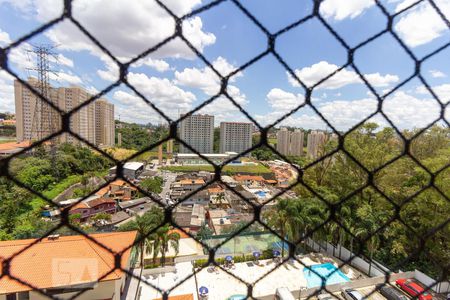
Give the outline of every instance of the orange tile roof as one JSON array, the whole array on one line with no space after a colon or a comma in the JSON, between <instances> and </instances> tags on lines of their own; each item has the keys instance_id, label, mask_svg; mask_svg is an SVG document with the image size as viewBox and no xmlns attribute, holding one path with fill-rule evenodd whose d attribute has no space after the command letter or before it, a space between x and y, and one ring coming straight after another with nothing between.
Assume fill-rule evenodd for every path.
<instances>
[{"instance_id":1,"label":"orange tile roof","mask_svg":"<svg viewBox=\"0 0 450 300\"><path fill-rule=\"evenodd\" d=\"M70 211L73 211L79 209L85 209L89 208L87 204L83 202L79 202L81 203L78 203L74 206L71 208L70 207Z\"/></svg>"},{"instance_id":2,"label":"orange tile roof","mask_svg":"<svg viewBox=\"0 0 450 300\"><path fill-rule=\"evenodd\" d=\"M175 232L180 234L180 238L189 238L191 237L184 232L178 229L174 229L172 230L171 230L167 233L169 234Z\"/></svg>"},{"instance_id":3,"label":"orange tile roof","mask_svg":"<svg viewBox=\"0 0 450 300\"><path fill-rule=\"evenodd\" d=\"M187 184L185 185L192 184L205 184L205 181L202 179L184 179L179 181L180 184Z\"/></svg>"},{"instance_id":4,"label":"orange tile roof","mask_svg":"<svg viewBox=\"0 0 450 300\"><path fill-rule=\"evenodd\" d=\"M110 183L110 185L114 185L119 186L128 185L128 183L126 181L119 179L116 180Z\"/></svg>"},{"instance_id":5,"label":"orange tile roof","mask_svg":"<svg viewBox=\"0 0 450 300\"><path fill-rule=\"evenodd\" d=\"M15 142L5 143L0 144L0 151L5 151L14 150L20 148L25 148L31 145L30 141L24 141L19 143Z\"/></svg>"},{"instance_id":6,"label":"orange tile roof","mask_svg":"<svg viewBox=\"0 0 450 300\"><path fill-rule=\"evenodd\" d=\"M220 193L224 192L224 189L220 187L216 187L212 188L209 188L208 191L210 193Z\"/></svg>"},{"instance_id":7,"label":"orange tile roof","mask_svg":"<svg viewBox=\"0 0 450 300\"><path fill-rule=\"evenodd\" d=\"M109 192L109 186L107 186L103 188L96 192L96 196L97 195L101 197L105 195Z\"/></svg>"},{"instance_id":8,"label":"orange tile roof","mask_svg":"<svg viewBox=\"0 0 450 300\"><path fill-rule=\"evenodd\" d=\"M193 299L193 294L184 294L186 295L182 295L170 296L167 298L170 300L193 300L194 298ZM155 298L152 300L161 300L164 298Z\"/></svg>"},{"instance_id":9,"label":"orange tile roof","mask_svg":"<svg viewBox=\"0 0 450 300\"><path fill-rule=\"evenodd\" d=\"M44 239L40 241L33 239L22 240L0 241L0 263L18 253L11 261L10 270L12 276L19 278L38 289L54 288L60 286L87 283L99 280L104 281L116 280L122 278L123 271L117 269L111 272L114 268L114 255L82 235L76 236L62 236L55 240ZM135 241L136 235L135 231L121 232L94 234L88 235L117 254L129 247ZM30 291L31 288L5 276L0 279L0 294ZM128 267L131 249L127 249L121 257L121 265L124 269ZM80 263L81 267L84 259L91 267L94 263L94 268L85 267L80 269ZM24 250L28 245L37 242L29 248Z\"/></svg>"},{"instance_id":10,"label":"orange tile roof","mask_svg":"<svg viewBox=\"0 0 450 300\"><path fill-rule=\"evenodd\" d=\"M267 183L277 183L277 180L266 180Z\"/></svg>"},{"instance_id":11,"label":"orange tile roof","mask_svg":"<svg viewBox=\"0 0 450 300\"><path fill-rule=\"evenodd\" d=\"M264 181L265 179L261 176L243 175L237 175L233 178L237 181L245 181L249 180L254 181Z\"/></svg>"}]
</instances>

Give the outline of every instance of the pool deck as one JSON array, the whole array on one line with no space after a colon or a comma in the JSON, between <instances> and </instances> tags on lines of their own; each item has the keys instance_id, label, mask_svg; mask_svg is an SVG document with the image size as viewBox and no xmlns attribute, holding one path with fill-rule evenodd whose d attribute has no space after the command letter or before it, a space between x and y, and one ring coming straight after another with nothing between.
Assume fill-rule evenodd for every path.
<instances>
[{"instance_id":1,"label":"pool deck","mask_svg":"<svg viewBox=\"0 0 450 300\"><path fill-rule=\"evenodd\" d=\"M273 295L277 287L286 287L292 291L296 291L306 287L307 284L303 274L303 265L296 261L290 262L286 262L282 265L276 264L271 260L262 260L258 266L254 265L250 266L246 263L237 263L234 269L229 270L229 272L249 283L254 284L254 296L259 297L269 295ZM197 275L197 287L206 286L209 290L209 299L225 300L232 295L239 294L247 294L247 286L222 270L215 272L210 272L206 269L202 269ZM192 275L192 265L190 262L176 263L176 273L169 273L150 276L146 281L165 290L172 288L185 278ZM196 289L196 282L193 275L169 294L173 296L185 294L193 294L195 299L197 300ZM142 288L141 299L154 299L162 296L156 290L146 284L142 284ZM306 256L298 259L306 266L320 264L320 262L315 262ZM352 280L355 273L350 268L344 274ZM257 281L261 276L273 271L261 280Z\"/></svg>"}]
</instances>

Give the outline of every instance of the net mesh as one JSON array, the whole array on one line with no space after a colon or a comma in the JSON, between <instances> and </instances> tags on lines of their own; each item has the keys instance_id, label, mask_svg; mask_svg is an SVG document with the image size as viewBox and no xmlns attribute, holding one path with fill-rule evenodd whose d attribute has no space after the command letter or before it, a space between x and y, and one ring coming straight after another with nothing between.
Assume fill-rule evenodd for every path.
<instances>
[{"instance_id":1,"label":"net mesh","mask_svg":"<svg viewBox=\"0 0 450 300\"><path fill-rule=\"evenodd\" d=\"M157 4L169 14L175 22L173 34L127 62L121 62L72 15L72 1L66 0L62 15L50 21L1 49L0 54L1 67L54 109L61 117L61 129L20 152L1 159L0 175L34 195L43 199L50 205L56 206L52 199L25 184L10 174L10 162L17 157L42 146L64 133L69 133L117 165L116 179L122 179L153 200L165 212L159 226L150 229L126 249L117 253L103 245L78 227L71 224L68 210L62 210L59 224L17 253L3 259L1 278L8 277L47 297L56 298L49 290L41 289L25 278L18 278L9 270L16 256L53 234L63 227L67 227L113 254L115 258L115 267L107 274L103 274L100 281L119 268L138 281L140 275L122 267L120 258L131 246L139 247L144 240L168 224L195 239L207 250L208 260L204 264L193 269L192 275L179 281L168 291L147 281L142 281L141 285L149 285L160 292L163 299L167 299L176 288L212 264L244 284L247 288L247 299L256 299L255 291L259 282L277 270L294 261L306 267L297 254L299 245L307 244L316 250L322 251L332 245L313 241L325 227L328 231L332 226L352 237L354 254L338 262L341 269L354 264L360 257L369 260L367 249L374 245L374 237L387 227L397 224L409 232L412 239L417 240L417 248L406 259L397 262L392 269L397 270L416 257L425 254L425 243L439 231L448 232L449 218L442 220L441 225L420 233L401 215L401 210L423 193L431 189L448 204L449 197L436 182L449 167L448 161L437 169L432 169L412 154L411 147L417 138L439 122L449 125L444 116L448 103L439 98L420 71L424 63L447 48L450 42L419 59L393 29L394 19L404 12L424 2L429 3L449 29L450 23L434 1L418 1L392 15L378 0L374 2L387 20L385 28L354 47L350 46L345 40L321 14L320 9L322 1L314 1L312 13L275 32L268 30L249 9L237 0L229 1L237 8L266 36L267 44L263 51L224 77L207 58L183 34L183 22L208 10L212 10L225 0L213 1L183 16L178 16L162 1L156 0ZM266 147L283 160L290 163L298 173L296 180L261 204L248 199L221 178L224 168L231 160L217 164L182 140L177 133L181 121L196 113L220 97L225 97L259 129L260 139L256 144L237 156L242 157L261 147ZM118 66L120 73L119 79L82 104L68 112L63 111L50 100L43 97L38 90L20 77L8 64L8 54L23 43L62 21L70 21L93 43ZM169 135L123 161L117 159L71 130L70 118L84 107L108 93L121 84L133 91L169 124ZM190 48L200 60L220 78L221 84L219 92L188 113L174 120L130 83L126 76L131 65L177 38ZM175 204L170 205L136 185L124 176L123 167L125 163L170 140L174 140L197 154L214 168L214 177L201 188L186 195ZM261 126L230 94L227 89L231 77L251 66L267 56L273 56L276 60L304 90L305 101L268 126ZM253 220L213 244L200 240L199 236L187 232L174 221L173 211L182 202L215 183L219 183L241 200L253 213ZM277 51L276 47L279 37L313 19L318 20L347 52L347 61L336 70L311 86L306 85ZM324 115L311 99L313 91L321 84L346 68L352 68L378 101L377 109L345 132L339 131ZM302 108L310 108L331 130L337 137L335 146L320 157L303 166L292 163L289 158L277 151L269 142L269 131ZM287 254L266 274L254 282L248 282L245 277L225 267L216 254L237 237L242 237L255 224L284 242L281 247ZM386 34L391 35L415 64L414 72L386 94L380 94L360 71L354 57L358 50ZM440 108L440 117L407 137L396 125L384 111L384 100L413 79L419 80L433 97ZM286 234L270 226L264 216L265 209L295 187L300 187L312 197L321 201L325 208L325 217L319 221L311 221L298 240L287 239ZM363 158L348 150L346 139L376 115L381 115L395 131L403 145L395 156L375 166L367 166ZM342 156L352 163L359 172L360 184L339 199L331 200L308 181L305 175ZM370 231L362 235L356 234L346 222L342 205L362 193L378 193L392 208L383 224L375 224ZM377 184L377 177L385 168L396 167L397 161L405 159L420 167L428 180L420 189L411 192L399 201ZM441 272L435 283L424 288L426 292L448 278L448 263L440 266ZM322 285L314 293L301 295L308 298L317 296L321 292L328 292L324 277L312 269L322 280ZM384 272L384 284L389 285L391 281L392 271L380 269ZM81 289L70 298L78 298L89 289ZM365 296L369 297L380 289L378 286ZM340 251L336 246L332 253ZM107 187L108 181L99 188Z\"/></svg>"}]
</instances>

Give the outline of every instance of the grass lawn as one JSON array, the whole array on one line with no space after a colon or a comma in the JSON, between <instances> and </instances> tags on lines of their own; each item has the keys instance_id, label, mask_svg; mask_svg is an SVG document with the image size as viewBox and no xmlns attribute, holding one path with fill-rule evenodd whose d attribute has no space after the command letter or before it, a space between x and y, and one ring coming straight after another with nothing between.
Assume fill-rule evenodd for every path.
<instances>
[{"instance_id":1,"label":"grass lawn","mask_svg":"<svg viewBox=\"0 0 450 300\"><path fill-rule=\"evenodd\" d=\"M106 152L110 153L115 159L120 160L125 160L129 158L131 156L138 152L138 151L130 149L120 148L111 148L106 150ZM158 152L156 151L147 151L134 158L133 161L147 161L151 159L157 159L158 157ZM163 152L163 159L167 159L167 154Z\"/></svg>"},{"instance_id":2,"label":"grass lawn","mask_svg":"<svg viewBox=\"0 0 450 300\"><path fill-rule=\"evenodd\" d=\"M15 142L16 140L15 138L7 139L9 138L0 138L0 144Z\"/></svg>"},{"instance_id":3,"label":"grass lawn","mask_svg":"<svg viewBox=\"0 0 450 300\"><path fill-rule=\"evenodd\" d=\"M277 139L275 138L268 138L268 143L274 145L277 143Z\"/></svg>"},{"instance_id":4,"label":"grass lawn","mask_svg":"<svg viewBox=\"0 0 450 300\"><path fill-rule=\"evenodd\" d=\"M228 174L242 173L263 174L271 173L270 169L260 164L256 165L240 166L232 166L228 165L223 168L223 173ZM209 165L193 165L191 166L175 166L163 167L162 169L174 172L187 172L204 171L208 171L213 172L214 168Z\"/></svg>"},{"instance_id":5,"label":"grass lawn","mask_svg":"<svg viewBox=\"0 0 450 300\"><path fill-rule=\"evenodd\" d=\"M62 181L58 183L52 188L48 190L43 192L42 194L50 199L53 199L69 187L74 184L81 182L82 176L80 175L71 175ZM30 205L32 206L33 210L39 210L44 206L48 204L45 200L39 197L38 197L31 200Z\"/></svg>"}]
</instances>

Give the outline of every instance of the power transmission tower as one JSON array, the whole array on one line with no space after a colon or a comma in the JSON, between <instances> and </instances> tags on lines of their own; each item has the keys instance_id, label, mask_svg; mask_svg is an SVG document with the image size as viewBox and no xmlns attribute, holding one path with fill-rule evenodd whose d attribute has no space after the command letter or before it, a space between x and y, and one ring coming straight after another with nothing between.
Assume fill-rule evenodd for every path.
<instances>
[{"instance_id":1,"label":"power transmission tower","mask_svg":"<svg viewBox=\"0 0 450 300\"><path fill-rule=\"evenodd\" d=\"M36 97L35 107L32 121L30 135L28 138L30 141L35 140L41 140L47 136L57 131L58 127L58 119L55 111L49 104L38 97ZM36 55L36 64L34 68L27 68L30 70L36 71L38 75L38 79L35 86L34 86L47 101L54 103L55 101L51 94L51 88L49 82L49 73L57 73L50 69L49 58L51 55L57 62L57 55L51 50L55 47L47 45L34 45L32 50L28 50ZM52 145L54 142L52 139Z\"/></svg>"}]
</instances>

